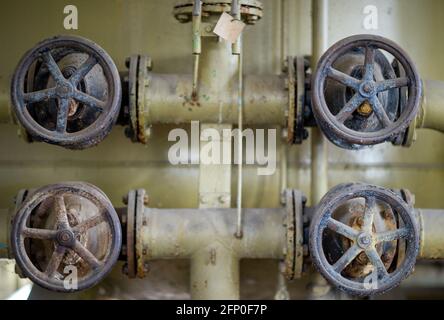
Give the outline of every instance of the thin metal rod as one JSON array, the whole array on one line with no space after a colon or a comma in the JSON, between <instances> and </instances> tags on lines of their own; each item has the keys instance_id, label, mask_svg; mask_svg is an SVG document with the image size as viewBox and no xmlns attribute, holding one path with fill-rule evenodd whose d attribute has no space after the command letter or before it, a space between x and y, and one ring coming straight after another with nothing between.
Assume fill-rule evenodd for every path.
<instances>
[{"instance_id":1,"label":"thin metal rod","mask_svg":"<svg viewBox=\"0 0 444 320\"><path fill-rule=\"evenodd\" d=\"M238 138L238 170L237 193L237 229L235 234L237 238L242 238L243 234L242 201L243 169L243 130L243 66L242 45L241 41L238 42L241 44L240 49L240 53L238 56L239 63L238 66L239 70L238 79L239 88L238 105L238 127L239 131Z\"/></svg>"},{"instance_id":2,"label":"thin metal rod","mask_svg":"<svg viewBox=\"0 0 444 320\"><path fill-rule=\"evenodd\" d=\"M232 0L231 7L231 14L235 19L240 21L241 19L241 8L240 1L236 0ZM232 54L235 55L240 55L241 51L241 38L240 36L232 46Z\"/></svg>"},{"instance_id":3,"label":"thin metal rod","mask_svg":"<svg viewBox=\"0 0 444 320\"><path fill-rule=\"evenodd\" d=\"M281 8L280 14L281 16L281 66L287 57L288 51L288 32L287 27L288 29L287 20L287 4L286 0L281 0L280 4Z\"/></svg>"},{"instance_id":4,"label":"thin metal rod","mask_svg":"<svg viewBox=\"0 0 444 320\"><path fill-rule=\"evenodd\" d=\"M200 55L201 54L194 54L193 76L192 91L192 97L193 99L197 98L198 94L199 71Z\"/></svg>"},{"instance_id":5,"label":"thin metal rod","mask_svg":"<svg viewBox=\"0 0 444 320\"><path fill-rule=\"evenodd\" d=\"M195 99L198 94L198 83L199 65L201 50L201 38L200 31L201 27L202 11L202 0L194 0L192 24L193 34L192 44L193 46L193 52L194 58L192 92L192 98Z\"/></svg>"}]
</instances>

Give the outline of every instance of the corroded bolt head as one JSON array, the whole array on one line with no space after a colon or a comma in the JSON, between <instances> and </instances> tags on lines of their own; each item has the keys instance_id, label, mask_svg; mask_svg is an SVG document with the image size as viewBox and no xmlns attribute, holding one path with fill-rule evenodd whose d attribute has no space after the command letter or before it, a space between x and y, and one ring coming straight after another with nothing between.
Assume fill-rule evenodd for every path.
<instances>
[{"instance_id":1,"label":"corroded bolt head","mask_svg":"<svg viewBox=\"0 0 444 320\"><path fill-rule=\"evenodd\" d=\"M68 230L62 230L57 233L56 238L57 243L60 245L67 247L73 246L76 240L74 235L72 231Z\"/></svg>"},{"instance_id":2,"label":"corroded bolt head","mask_svg":"<svg viewBox=\"0 0 444 320\"><path fill-rule=\"evenodd\" d=\"M369 84L365 84L363 87L363 90L368 93L371 92L372 88Z\"/></svg>"},{"instance_id":3,"label":"corroded bolt head","mask_svg":"<svg viewBox=\"0 0 444 320\"><path fill-rule=\"evenodd\" d=\"M369 234L365 233L361 233L358 237L357 239L357 243L361 248L366 249L370 246L372 242L372 238Z\"/></svg>"},{"instance_id":4,"label":"corroded bolt head","mask_svg":"<svg viewBox=\"0 0 444 320\"><path fill-rule=\"evenodd\" d=\"M143 198L143 202L146 207L149 203L149 197L146 193Z\"/></svg>"}]
</instances>

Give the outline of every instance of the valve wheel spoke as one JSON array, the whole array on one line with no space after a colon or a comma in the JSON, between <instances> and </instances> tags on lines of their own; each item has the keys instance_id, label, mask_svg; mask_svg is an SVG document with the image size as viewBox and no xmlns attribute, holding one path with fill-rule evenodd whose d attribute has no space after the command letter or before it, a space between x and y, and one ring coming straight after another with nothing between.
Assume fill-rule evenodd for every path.
<instances>
[{"instance_id":1,"label":"valve wheel spoke","mask_svg":"<svg viewBox=\"0 0 444 320\"><path fill-rule=\"evenodd\" d=\"M332 67L329 67L327 75L327 77L337 81L342 84L348 87L350 87L356 90L358 90L360 82L361 81L347 74Z\"/></svg>"},{"instance_id":2,"label":"valve wheel spoke","mask_svg":"<svg viewBox=\"0 0 444 320\"><path fill-rule=\"evenodd\" d=\"M375 58L375 52L376 52L375 48L371 47L372 46L367 46L365 49L365 55L364 74L363 79L367 81L373 81L374 79Z\"/></svg>"},{"instance_id":3,"label":"valve wheel spoke","mask_svg":"<svg viewBox=\"0 0 444 320\"><path fill-rule=\"evenodd\" d=\"M76 87L79 83L92 69L98 63L96 57L92 56L89 56L87 60L80 66L70 78L71 83Z\"/></svg>"},{"instance_id":4,"label":"valve wheel spoke","mask_svg":"<svg viewBox=\"0 0 444 320\"><path fill-rule=\"evenodd\" d=\"M343 124L352 114L352 113L356 111L359 107L365 100L359 93L356 93L347 103L340 111L336 116L335 116L338 121Z\"/></svg>"},{"instance_id":5,"label":"valve wheel spoke","mask_svg":"<svg viewBox=\"0 0 444 320\"><path fill-rule=\"evenodd\" d=\"M358 256L363 250L356 244L355 244L347 250L341 257L341 258L337 260L333 266L334 270L339 273L340 273Z\"/></svg>"},{"instance_id":6,"label":"valve wheel spoke","mask_svg":"<svg viewBox=\"0 0 444 320\"><path fill-rule=\"evenodd\" d=\"M92 253L77 240L72 250L80 256L87 264L94 269L96 269L103 265L102 264Z\"/></svg>"},{"instance_id":7,"label":"valve wheel spoke","mask_svg":"<svg viewBox=\"0 0 444 320\"><path fill-rule=\"evenodd\" d=\"M57 271L62 261L66 251L66 248L62 246L58 245L57 245L46 268L45 273L48 277L53 277Z\"/></svg>"},{"instance_id":8,"label":"valve wheel spoke","mask_svg":"<svg viewBox=\"0 0 444 320\"><path fill-rule=\"evenodd\" d=\"M75 91L73 95L73 99L86 105L102 113L104 109L106 105L107 104L103 101L99 100L96 98L83 92L76 90Z\"/></svg>"},{"instance_id":9,"label":"valve wheel spoke","mask_svg":"<svg viewBox=\"0 0 444 320\"><path fill-rule=\"evenodd\" d=\"M338 233L351 240L355 241L355 240L358 235L358 231L357 231L349 226L332 218L330 218L327 225L329 229Z\"/></svg>"},{"instance_id":10,"label":"valve wheel spoke","mask_svg":"<svg viewBox=\"0 0 444 320\"><path fill-rule=\"evenodd\" d=\"M396 240L403 239L407 238L409 234L409 230L406 228L402 228L400 229L392 230L383 232L376 234L375 239L377 243L384 242L388 242Z\"/></svg>"},{"instance_id":11,"label":"valve wheel spoke","mask_svg":"<svg viewBox=\"0 0 444 320\"><path fill-rule=\"evenodd\" d=\"M386 111L380 101L378 97L375 94L370 100L370 102L372 106L372 108L378 119L384 128L388 127L388 126L392 125L392 122L388 116Z\"/></svg>"},{"instance_id":12,"label":"valve wheel spoke","mask_svg":"<svg viewBox=\"0 0 444 320\"><path fill-rule=\"evenodd\" d=\"M59 67L55 61L50 51L45 51L47 52L42 53L42 58L44 62L48 68L49 71L52 76L57 84L61 84L65 82L66 82L66 78L63 75Z\"/></svg>"},{"instance_id":13,"label":"valve wheel spoke","mask_svg":"<svg viewBox=\"0 0 444 320\"><path fill-rule=\"evenodd\" d=\"M409 78L405 77L399 77L401 78L389 79L388 79L381 81L376 82L376 88L377 92L381 92L386 91L392 89L404 87L409 86L410 82Z\"/></svg>"},{"instance_id":14,"label":"valve wheel spoke","mask_svg":"<svg viewBox=\"0 0 444 320\"><path fill-rule=\"evenodd\" d=\"M74 227L73 226L73 231L76 233L82 233L99 225L104 222L105 222L105 219L103 215L101 214L99 214L80 223Z\"/></svg>"},{"instance_id":15,"label":"valve wheel spoke","mask_svg":"<svg viewBox=\"0 0 444 320\"><path fill-rule=\"evenodd\" d=\"M27 103L35 103L43 101L48 100L55 97L56 93L56 88L50 88L34 92L24 93L24 101Z\"/></svg>"},{"instance_id":16,"label":"valve wheel spoke","mask_svg":"<svg viewBox=\"0 0 444 320\"><path fill-rule=\"evenodd\" d=\"M59 99L59 105L57 114L56 131L60 133L66 133L68 119L69 109L69 99Z\"/></svg>"},{"instance_id":17,"label":"valve wheel spoke","mask_svg":"<svg viewBox=\"0 0 444 320\"><path fill-rule=\"evenodd\" d=\"M70 229L67 213L66 207L64 199L62 195L56 195L54 204L57 216L56 219L57 229Z\"/></svg>"},{"instance_id":18,"label":"valve wheel spoke","mask_svg":"<svg viewBox=\"0 0 444 320\"><path fill-rule=\"evenodd\" d=\"M383 279L389 276L389 274L386 269L385 266L376 250L377 249L373 247L368 249L365 252L371 263L374 267L376 271L378 276L378 279ZM381 278L379 278L380 275Z\"/></svg>"},{"instance_id":19,"label":"valve wheel spoke","mask_svg":"<svg viewBox=\"0 0 444 320\"><path fill-rule=\"evenodd\" d=\"M21 232L22 236L26 238L36 239L45 240L51 240L55 238L57 233L57 231L53 230L42 229L30 228L24 228Z\"/></svg>"},{"instance_id":20,"label":"valve wheel spoke","mask_svg":"<svg viewBox=\"0 0 444 320\"><path fill-rule=\"evenodd\" d=\"M369 233L371 233L375 214L377 213L377 206L375 197L371 196L370 196L365 199L365 208L363 220L363 230Z\"/></svg>"}]
</instances>

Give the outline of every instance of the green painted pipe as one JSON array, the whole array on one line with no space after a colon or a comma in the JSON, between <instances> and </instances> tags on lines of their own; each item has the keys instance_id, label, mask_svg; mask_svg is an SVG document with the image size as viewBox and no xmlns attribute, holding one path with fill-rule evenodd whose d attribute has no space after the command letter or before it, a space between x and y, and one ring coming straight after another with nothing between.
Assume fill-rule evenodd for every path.
<instances>
[{"instance_id":1,"label":"green painted pipe","mask_svg":"<svg viewBox=\"0 0 444 320\"><path fill-rule=\"evenodd\" d=\"M444 81L424 80L424 93L423 100L419 114L417 120L417 128L426 128L436 130L444 133Z\"/></svg>"},{"instance_id":2,"label":"green painted pipe","mask_svg":"<svg viewBox=\"0 0 444 320\"><path fill-rule=\"evenodd\" d=\"M423 259L444 259L444 234L442 230L442 226L444 225L444 210L430 209L417 209L417 211L420 227L420 250L418 258Z\"/></svg>"}]
</instances>

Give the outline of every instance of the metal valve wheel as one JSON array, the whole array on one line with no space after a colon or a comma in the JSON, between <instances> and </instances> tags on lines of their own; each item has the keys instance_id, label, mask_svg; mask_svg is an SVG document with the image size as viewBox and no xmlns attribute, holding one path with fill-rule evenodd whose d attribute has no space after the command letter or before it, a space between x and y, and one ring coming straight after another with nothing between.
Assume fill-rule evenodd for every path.
<instances>
[{"instance_id":1,"label":"metal valve wheel","mask_svg":"<svg viewBox=\"0 0 444 320\"><path fill-rule=\"evenodd\" d=\"M77 182L67 182L43 187L31 193L21 205L13 220L11 235L11 248L17 264L23 275L42 287L56 292L73 292L87 289L95 285L109 273L119 257L122 240L121 226L117 214L110 201L103 192L93 185Z\"/></svg>"},{"instance_id":2,"label":"metal valve wheel","mask_svg":"<svg viewBox=\"0 0 444 320\"><path fill-rule=\"evenodd\" d=\"M356 149L393 140L405 131L418 112L422 90L422 84L415 66L405 51L393 42L383 37L372 35L356 35L344 39L335 44L323 55L318 64L317 69L313 77L312 92L312 109L318 124L330 141L343 148ZM397 77L388 59L388 55L392 57L404 71L405 76ZM405 97L406 103L401 109L399 101ZM401 92L400 88L408 89ZM408 96L401 97L401 93Z\"/></svg>"},{"instance_id":3,"label":"metal valve wheel","mask_svg":"<svg viewBox=\"0 0 444 320\"><path fill-rule=\"evenodd\" d=\"M413 208L406 203L399 195L390 190L366 184L344 184L336 187L327 193L316 208L310 226L309 244L310 252L313 262L320 273L331 283L347 293L360 296L369 296L383 293L395 287L412 272L419 249L419 234L417 222Z\"/></svg>"},{"instance_id":4,"label":"metal valve wheel","mask_svg":"<svg viewBox=\"0 0 444 320\"><path fill-rule=\"evenodd\" d=\"M11 87L11 99L14 112L17 119L35 141L42 141L72 149L82 149L96 145L108 135L119 114L122 90L118 71L113 61L105 51L92 41L76 36L60 36L48 39L41 42L25 54L19 63L14 74Z\"/></svg>"}]
</instances>

